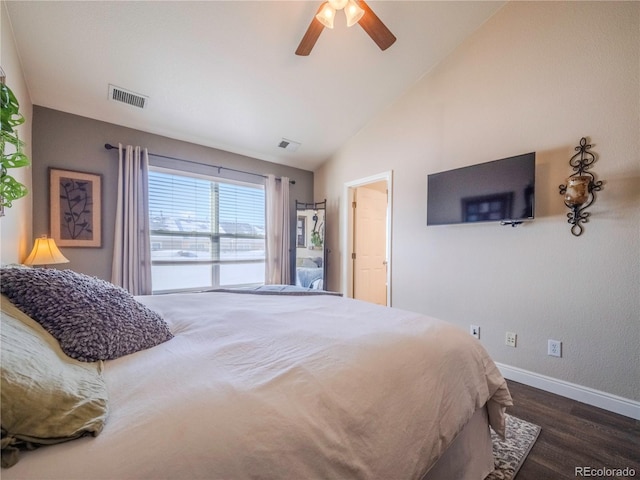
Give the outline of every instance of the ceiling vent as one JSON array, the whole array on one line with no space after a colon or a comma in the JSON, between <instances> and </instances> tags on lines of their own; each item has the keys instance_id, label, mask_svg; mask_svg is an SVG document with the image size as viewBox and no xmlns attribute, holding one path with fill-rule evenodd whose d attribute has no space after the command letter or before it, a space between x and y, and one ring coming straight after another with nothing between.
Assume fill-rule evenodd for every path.
<instances>
[{"instance_id":1,"label":"ceiling vent","mask_svg":"<svg viewBox=\"0 0 640 480\"><path fill-rule=\"evenodd\" d=\"M109 84L109 100L123 103L139 108L143 109L146 105L149 97Z\"/></svg>"},{"instance_id":2,"label":"ceiling vent","mask_svg":"<svg viewBox=\"0 0 640 480\"><path fill-rule=\"evenodd\" d=\"M300 147L301 143L290 140L283 138L282 139L278 145L279 148L285 149L285 150L294 152L295 151Z\"/></svg>"}]
</instances>

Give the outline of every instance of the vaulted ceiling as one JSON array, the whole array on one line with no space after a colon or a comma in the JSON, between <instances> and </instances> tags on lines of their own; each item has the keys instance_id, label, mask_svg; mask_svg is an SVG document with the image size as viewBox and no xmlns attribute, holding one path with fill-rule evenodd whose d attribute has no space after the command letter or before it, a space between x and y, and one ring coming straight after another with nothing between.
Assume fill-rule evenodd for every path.
<instances>
[{"instance_id":1,"label":"vaulted ceiling","mask_svg":"<svg viewBox=\"0 0 640 480\"><path fill-rule=\"evenodd\" d=\"M450 53L505 3L501 1L371 1L367 3L398 39L388 50L381 51L359 25L348 28L341 12L336 15L334 30L324 29L308 58L294 53L321 1L6 1L9 16L33 104L312 171ZM149 97L144 109L108 100L109 84ZM295 152L278 146L283 138L302 144Z\"/></svg>"}]
</instances>

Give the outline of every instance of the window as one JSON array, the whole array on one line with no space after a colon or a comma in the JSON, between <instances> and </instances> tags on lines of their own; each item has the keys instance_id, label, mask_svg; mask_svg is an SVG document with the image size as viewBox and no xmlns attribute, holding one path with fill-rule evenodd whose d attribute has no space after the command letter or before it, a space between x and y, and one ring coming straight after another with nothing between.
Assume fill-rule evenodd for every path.
<instances>
[{"instance_id":1,"label":"window","mask_svg":"<svg viewBox=\"0 0 640 480\"><path fill-rule=\"evenodd\" d=\"M262 185L239 183L201 175L174 171L150 166L149 179L149 209L153 291L157 293L173 291L197 290L207 288L255 285L263 284L265 275L265 193Z\"/></svg>"}]
</instances>

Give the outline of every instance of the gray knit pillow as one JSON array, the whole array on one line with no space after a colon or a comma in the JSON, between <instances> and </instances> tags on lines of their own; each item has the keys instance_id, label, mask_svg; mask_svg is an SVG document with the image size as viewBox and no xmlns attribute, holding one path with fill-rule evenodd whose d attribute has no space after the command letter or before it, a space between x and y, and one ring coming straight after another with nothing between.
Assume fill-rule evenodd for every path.
<instances>
[{"instance_id":1,"label":"gray knit pillow","mask_svg":"<svg viewBox=\"0 0 640 480\"><path fill-rule=\"evenodd\" d=\"M127 291L108 282L69 270L34 268L1 268L0 273L0 290L22 311L38 322L58 340L62 349L68 356L83 361L92 361L113 359L158 345L173 337L166 323L160 315L137 301Z\"/></svg>"}]
</instances>

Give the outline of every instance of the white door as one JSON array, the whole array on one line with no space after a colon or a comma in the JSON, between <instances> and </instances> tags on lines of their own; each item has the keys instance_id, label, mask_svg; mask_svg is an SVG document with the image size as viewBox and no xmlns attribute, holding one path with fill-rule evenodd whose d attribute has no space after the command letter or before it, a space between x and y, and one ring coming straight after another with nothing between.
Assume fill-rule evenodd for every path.
<instances>
[{"instance_id":1,"label":"white door","mask_svg":"<svg viewBox=\"0 0 640 480\"><path fill-rule=\"evenodd\" d=\"M386 256L387 248L387 181L382 181L355 188L353 205L353 229L353 297L362 300L382 305L387 305L387 260Z\"/></svg>"}]
</instances>

